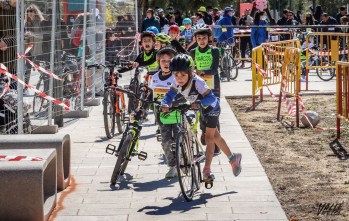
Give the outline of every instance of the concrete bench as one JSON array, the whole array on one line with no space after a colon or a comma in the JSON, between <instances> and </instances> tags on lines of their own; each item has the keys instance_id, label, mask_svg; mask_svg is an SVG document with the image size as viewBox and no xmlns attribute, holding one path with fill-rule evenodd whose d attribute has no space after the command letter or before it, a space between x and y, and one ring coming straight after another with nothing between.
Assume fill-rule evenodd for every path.
<instances>
[{"instance_id":1,"label":"concrete bench","mask_svg":"<svg viewBox=\"0 0 349 221\"><path fill-rule=\"evenodd\" d=\"M55 148L57 152L57 186L58 190L63 190L69 185L70 181L70 169L71 147L70 136L67 134L52 134L48 135L42 134L30 134L26 135L2 135L0 139L0 149L34 149L51 148Z\"/></svg>"},{"instance_id":2,"label":"concrete bench","mask_svg":"<svg viewBox=\"0 0 349 221\"><path fill-rule=\"evenodd\" d=\"M57 190L57 157L55 149L4 149L0 151L0 220L15 220L38 221L48 220L49 217L56 204Z\"/></svg>"}]
</instances>

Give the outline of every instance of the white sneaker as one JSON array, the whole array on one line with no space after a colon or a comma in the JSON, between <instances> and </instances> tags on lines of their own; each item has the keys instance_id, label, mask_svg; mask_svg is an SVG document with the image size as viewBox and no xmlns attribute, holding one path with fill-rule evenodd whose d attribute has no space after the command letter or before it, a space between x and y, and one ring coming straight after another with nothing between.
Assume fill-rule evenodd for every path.
<instances>
[{"instance_id":1,"label":"white sneaker","mask_svg":"<svg viewBox=\"0 0 349 221\"><path fill-rule=\"evenodd\" d=\"M170 167L168 172L166 173L165 178L173 178L178 176L177 172L176 167Z\"/></svg>"}]
</instances>

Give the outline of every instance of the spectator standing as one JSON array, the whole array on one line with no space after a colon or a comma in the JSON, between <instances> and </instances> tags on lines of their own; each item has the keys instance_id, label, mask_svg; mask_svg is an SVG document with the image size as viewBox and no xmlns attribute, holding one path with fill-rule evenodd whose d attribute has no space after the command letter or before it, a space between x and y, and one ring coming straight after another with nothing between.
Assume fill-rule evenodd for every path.
<instances>
[{"instance_id":1,"label":"spectator standing","mask_svg":"<svg viewBox=\"0 0 349 221\"><path fill-rule=\"evenodd\" d=\"M321 23L320 21L320 25L336 25L338 24L336 19L334 17L330 16L326 13L323 13ZM322 28L322 32L340 32L340 28Z\"/></svg>"},{"instance_id":2,"label":"spectator standing","mask_svg":"<svg viewBox=\"0 0 349 221\"><path fill-rule=\"evenodd\" d=\"M347 10L345 6L341 6L339 9L339 11L336 16L335 18L336 18L338 24L340 24L340 21L341 17L345 16L346 14L346 10Z\"/></svg>"},{"instance_id":3,"label":"spectator standing","mask_svg":"<svg viewBox=\"0 0 349 221\"><path fill-rule=\"evenodd\" d=\"M287 17L289 10L285 9L284 11L283 9L283 17L277 21L277 25L286 25L287 19L288 21L288 15Z\"/></svg>"},{"instance_id":4,"label":"spectator standing","mask_svg":"<svg viewBox=\"0 0 349 221\"><path fill-rule=\"evenodd\" d=\"M158 13L160 25L160 30L161 28L160 32L166 33L168 32L169 22L167 18L166 18L164 14L164 10L161 8L160 7L157 11Z\"/></svg>"},{"instance_id":5,"label":"spectator standing","mask_svg":"<svg viewBox=\"0 0 349 221\"><path fill-rule=\"evenodd\" d=\"M198 13L201 14L205 24L208 25L212 25L212 17L211 15L207 13L206 8L203 6L202 6L198 9Z\"/></svg>"},{"instance_id":6,"label":"spectator standing","mask_svg":"<svg viewBox=\"0 0 349 221\"><path fill-rule=\"evenodd\" d=\"M10 73L15 74L17 69L16 64L17 66L16 59L16 28L15 30L16 24L16 0L10 0L6 2L0 2L0 63L4 64L8 69ZM11 87L16 88L15 82ZM1 80L1 75L0 78Z\"/></svg>"},{"instance_id":7,"label":"spectator standing","mask_svg":"<svg viewBox=\"0 0 349 221\"><path fill-rule=\"evenodd\" d=\"M250 50L251 51L252 51L252 47L251 38L248 36L244 37L240 37L240 43L241 56L243 59L246 58L246 54L247 46L249 46ZM253 21L253 18L249 15L249 11L247 8L244 12L244 16L240 19L239 24L241 26L250 26ZM242 59L241 66L239 67L244 68L245 66L245 61L243 60Z\"/></svg>"},{"instance_id":8,"label":"spectator standing","mask_svg":"<svg viewBox=\"0 0 349 221\"><path fill-rule=\"evenodd\" d=\"M317 5L315 11L314 11L312 7L309 7L309 8L312 12L315 19L316 20L319 22L321 21L321 17L323 13L323 9L322 9L321 5Z\"/></svg>"},{"instance_id":9,"label":"spectator standing","mask_svg":"<svg viewBox=\"0 0 349 221\"><path fill-rule=\"evenodd\" d=\"M267 42L268 35L267 30L266 28L251 28L251 37L252 47L254 48L262 44ZM267 26L267 21L266 23L267 16L266 16L264 11L257 11L255 15L253 25L258 26Z\"/></svg>"},{"instance_id":10,"label":"spectator standing","mask_svg":"<svg viewBox=\"0 0 349 221\"><path fill-rule=\"evenodd\" d=\"M196 13L196 26L201 25L205 25L205 24L202 14L198 13Z\"/></svg>"},{"instance_id":11,"label":"spectator standing","mask_svg":"<svg viewBox=\"0 0 349 221\"><path fill-rule=\"evenodd\" d=\"M175 15L174 14L174 10L173 7L169 7L168 9L167 7L167 12L168 12L166 16L166 17L168 20L169 21L171 16Z\"/></svg>"},{"instance_id":12,"label":"spectator standing","mask_svg":"<svg viewBox=\"0 0 349 221\"><path fill-rule=\"evenodd\" d=\"M293 11L288 11L287 16L286 26L287 25L291 25L295 26L299 24L297 20L294 18L294 14Z\"/></svg>"},{"instance_id":13,"label":"spectator standing","mask_svg":"<svg viewBox=\"0 0 349 221\"><path fill-rule=\"evenodd\" d=\"M219 20L220 16L218 8L213 8L213 15L212 13L213 22L215 22Z\"/></svg>"},{"instance_id":14,"label":"spectator standing","mask_svg":"<svg viewBox=\"0 0 349 221\"><path fill-rule=\"evenodd\" d=\"M176 22L178 26L182 26L182 22L183 18L180 11L178 10L177 9L174 13L175 18L175 22Z\"/></svg>"},{"instance_id":15,"label":"spectator standing","mask_svg":"<svg viewBox=\"0 0 349 221\"><path fill-rule=\"evenodd\" d=\"M146 13L146 17L143 21L141 31L142 32L146 31L147 28L151 26L155 26L158 30L162 30L160 28L160 24L159 20L158 20L154 17L154 13L153 9L151 9L149 8Z\"/></svg>"}]
</instances>

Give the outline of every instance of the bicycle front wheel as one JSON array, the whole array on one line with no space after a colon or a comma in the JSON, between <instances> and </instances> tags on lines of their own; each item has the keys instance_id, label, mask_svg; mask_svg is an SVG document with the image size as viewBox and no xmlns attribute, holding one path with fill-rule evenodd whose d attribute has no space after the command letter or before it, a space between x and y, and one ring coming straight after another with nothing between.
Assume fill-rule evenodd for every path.
<instances>
[{"instance_id":1,"label":"bicycle front wheel","mask_svg":"<svg viewBox=\"0 0 349 221\"><path fill-rule=\"evenodd\" d=\"M115 185L119 177L124 174L125 171L128 163L127 156L127 151L131 144L132 138L132 134L129 133L124 140L118 154L118 156L113 172L111 177L111 181L110 181L112 185Z\"/></svg>"},{"instance_id":2,"label":"bicycle front wheel","mask_svg":"<svg viewBox=\"0 0 349 221\"><path fill-rule=\"evenodd\" d=\"M238 74L238 62L235 60L234 60L233 56L230 56L229 60L230 74L230 78L231 80L235 80L237 78Z\"/></svg>"},{"instance_id":3,"label":"bicycle front wheel","mask_svg":"<svg viewBox=\"0 0 349 221\"><path fill-rule=\"evenodd\" d=\"M114 103L114 97L113 93L109 90L105 90L104 94L103 103L103 109L104 123L105 131L107 138L111 139L114 135L115 131L115 116L116 118Z\"/></svg>"},{"instance_id":4,"label":"bicycle front wheel","mask_svg":"<svg viewBox=\"0 0 349 221\"><path fill-rule=\"evenodd\" d=\"M176 163L178 176L181 191L186 201L191 201L193 197L196 176L195 175L195 168L192 161L193 158L191 150L190 151L191 146L189 143L189 141L187 133L180 132L178 135L176 145L176 157L177 165Z\"/></svg>"}]
</instances>

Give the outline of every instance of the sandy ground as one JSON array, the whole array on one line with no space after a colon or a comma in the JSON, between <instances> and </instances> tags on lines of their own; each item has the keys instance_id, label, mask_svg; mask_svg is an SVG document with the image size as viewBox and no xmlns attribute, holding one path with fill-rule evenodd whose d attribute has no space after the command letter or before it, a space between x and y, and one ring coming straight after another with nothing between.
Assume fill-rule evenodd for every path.
<instances>
[{"instance_id":1,"label":"sandy ground","mask_svg":"<svg viewBox=\"0 0 349 221\"><path fill-rule=\"evenodd\" d=\"M343 123L339 143L330 144L336 139L336 110L335 95L309 96L302 97L307 110L313 110L319 113L321 120L315 129L300 127L302 128L289 127L295 119L289 117L286 111L286 106L284 100L281 107L283 118L282 122L276 119L278 102L269 97L257 106L255 110L251 111L252 102L251 98L236 98L228 100L238 120L267 173L276 194L287 215L290 220L349 220L349 165L348 154L341 157L337 156L330 146L337 151L341 145L348 150L349 130L349 124Z\"/></svg>"}]
</instances>

